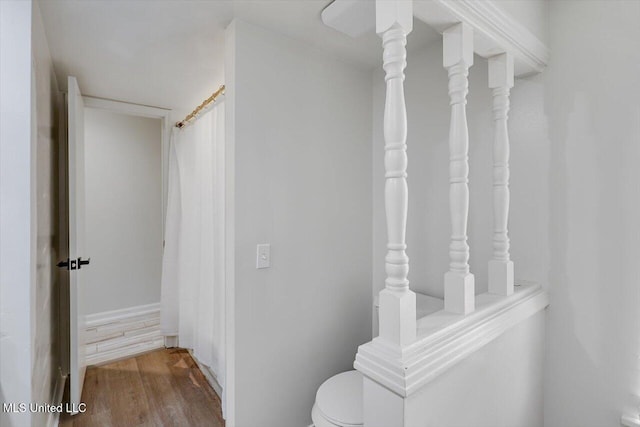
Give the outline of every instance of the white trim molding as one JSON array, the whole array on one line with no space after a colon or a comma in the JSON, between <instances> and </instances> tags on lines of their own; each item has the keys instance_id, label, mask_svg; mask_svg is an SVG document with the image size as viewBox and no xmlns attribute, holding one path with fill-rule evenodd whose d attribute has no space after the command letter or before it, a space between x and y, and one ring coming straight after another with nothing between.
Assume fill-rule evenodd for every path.
<instances>
[{"instance_id":1,"label":"white trim molding","mask_svg":"<svg viewBox=\"0 0 640 427\"><path fill-rule=\"evenodd\" d=\"M483 1L473 0L415 0L413 4L413 15L441 33L456 24L467 23L474 31L474 52L485 59L508 51L515 57L515 76L523 76L540 72L546 67L550 54L548 47L529 30L517 20L503 11L496 1L488 0ZM374 2L349 0L335 0L321 12L322 20L328 26L356 38L373 27Z\"/></svg>"},{"instance_id":2,"label":"white trim molding","mask_svg":"<svg viewBox=\"0 0 640 427\"><path fill-rule=\"evenodd\" d=\"M518 21L506 13L493 1L461 0L430 0L430 1L414 1L414 15L441 33L451 26L461 22L469 24L474 30L474 52L480 56L486 58L506 52L513 54L515 61L515 75L519 76L542 72L549 61L550 52L546 45L542 42Z\"/></svg>"},{"instance_id":3,"label":"white trim molding","mask_svg":"<svg viewBox=\"0 0 640 427\"><path fill-rule=\"evenodd\" d=\"M107 99L88 96L82 96L86 107L105 110L107 111L149 118L169 119L171 110L162 108L130 103Z\"/></svg>"},{"instance_id":4,"label":"white trim molding","mask_svg":"<svg viewBox=\"0 0 640 427\"><path fill-rule=\"evenodd\" d=\"M487 293L476 296L476 309L473 313L465 315L454 314L443 310L429 315L418 320L417 340L414 344L404 347L399 351L397 346L392 346L379 337L359 347L354 366L367 377L380 384L402 397L409 396L461 361L500 336L505 332L548 306L549 300L547 292L537 285L516 286L516 291L511 296L501 296Z\"/></svg>"},{"instance_id":5,"label":"white trim molding","mask_svg":"<svg viewBox=\"0 0 640 427\"><path fill-rule=\"evenodd\" d=\"M109 362L164 347L164 338L160 329L160 303L155 303L117 310L93 314L86 316L86 344L87 366Z\"/></svg>"}]
</instances>

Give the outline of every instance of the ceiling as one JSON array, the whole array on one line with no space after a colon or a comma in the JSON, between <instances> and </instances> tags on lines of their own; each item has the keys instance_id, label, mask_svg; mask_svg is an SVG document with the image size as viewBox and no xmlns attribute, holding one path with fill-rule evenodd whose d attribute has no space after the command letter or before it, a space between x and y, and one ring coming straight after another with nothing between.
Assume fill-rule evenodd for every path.
<instances>
[{"instance_id":1,"label":"ceiling","mask_svg":"<svg viewBox=\"0 0 640 427\"><path fill-rule=\"evenodd\" d=\"M321 22L320 13L332 1L328 0L246 0L242 1L220 0L40 0L39 5L60 90L66 90L66 75L77 76L82 92L87 95L179 110L190 110L224 83L224 29L235 17L277 31L315 46L357 66L371 68L380 65L382 56L380 39L372 32L354 39L327 27ZM434 31L417 20L408 45L415 49L441 37Z\"/></svg>"}]
</instances>

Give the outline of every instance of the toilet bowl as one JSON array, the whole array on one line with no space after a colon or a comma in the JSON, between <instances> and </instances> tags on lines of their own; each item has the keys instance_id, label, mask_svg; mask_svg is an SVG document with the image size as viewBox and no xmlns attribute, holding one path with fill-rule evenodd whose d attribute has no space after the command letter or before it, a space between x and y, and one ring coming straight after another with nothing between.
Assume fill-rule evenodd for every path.
<instances>
[{"instance_id":1,"label":"toilet bowl","mask_svg":"<svg viewBox=\"0 0 640 427\"><path fill-rule=\"evenodd\" d=\"M316 400L312 410L312 420L315 427L350 427L363 426L363 378L361 373L354 370L338 374L326 380L319 388L316 395Z\"/></svg>"}]
</instances>

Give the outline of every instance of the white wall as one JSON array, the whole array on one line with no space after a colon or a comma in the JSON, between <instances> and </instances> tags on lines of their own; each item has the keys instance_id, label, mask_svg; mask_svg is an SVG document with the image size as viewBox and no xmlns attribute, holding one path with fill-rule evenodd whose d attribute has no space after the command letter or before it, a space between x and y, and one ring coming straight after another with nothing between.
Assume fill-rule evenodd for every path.
<instances>
[{"instance_id":1,"label":"white wall","mask_svg":"<svg viewBox=\"0 0 640 427\"><path fill-rule=\"evenodd\" d=\"M543 425L543 365L545 349L545 311L541 311L522 322L435 379L407 401L406 426L469 427L539 427Z\"/></svg>"},{"instance_id":2,"label":"white wall","mask_svg":"<svg viewBox=\"0 0 640 427\"><path fill-rule=\"evenodd\" d=\"M413 290L442 298L444 277L449 261L448 249L450 238L448 164L448 141L450 110L447 89L447 72L442 66L442 44L438 42L422 50L409 52L405 86L408 120L408 168L409 206L407 230L407 252L410 259L409 281ZM511 108L509 124L511 143L511 206L509 230L511 239L511 254L515 264L515 277L546 285L547 259L547 163L549 146L544 117L544 89L541 75L517 80L511 96ZM475 273L476 293L487 292L487 264L491 254L492 240L492 151L493 137L491 113L491 93L487 86L487 61L477 56L471 69L467 110L470 142L469 157L470 168L469 179L470 194L469 235L471 273ZM384 143L382 131L384 100L384 79L382 70L377 70L373 77L373 288L374 295L385 286L384 260L387 242L384 208Z\"/></svg>"},{"instance_id":3,"label":"white wall","mask_svg":"<svg viewBox=\"0 0 640 427\"><path fill-rule=\"evenodd\" d=\"M32 96L31 37L32 5L30 1L16 1L0 1L0 400L4 402L30 402L32 395L31 377L34 329L34 299L36 254L35 179L35 138L32 132ZM12 414L1 411L0 418L2 426L27 426L31 424L31 414Z\"/></svg>"},{"instance_id":4,"label":"white wall","mask_svg":"<svg viewBox=\"0 0 640 427\"><path fill-rule=\"evenodd\" d=\"M60 360L59 353L58 308L60 284L56 268L58 239L57 215L58 207L58 133L57 120L58 90L38 3L29 1L0 2L0 97L1 101L0 126L1 131L0 162L0 231L0 401L18 403L54 403L58 383ZM4 426L46 425L49 413L10 414L1 411L0 424Z\"/></svg>"},{"instance_id":5,"label":"white wall","mask_svg":"<svg viewBox=\"0 0 640 427\"><path fill-rule=\"evenodd\" d=\"M550 268L549 273L551 304L549 312L545 392L545 425L549 427L579 426L583 427L618 426L623 406L632 402L631 392L639 393L636 367L639 345L640 293L640 225L640 171L640 50L637 45L640 38L640 1L556 1L550 3L550 32L552 55L545 77L547 82L545 110L549 120L549 133L552 142L547 176L550 195Z\"/></svg>"},{"instance_id":6,"label":"white wall","mask_svg":"<svg viewBox=\"0 0 640 427\"><path fill-rule=\"evenodd\" d=\"M35 67L36 111L36 150L37 238L35 308L35 334L33 341L32 399L36 402L58 403L53 399L61 399L62 379L60 375L59 330L59 298L62 285L56 264L59 260L58 249L60 235L58 228L59 193L58 188L58 154L59 150L58 125L58 107L59 97L58 88L38 3L33 2L32 53ZM44 425L49 414L36 412L33 416L33 425Z\"/></svg>"},{"instance_id":7,"label":"white wall","mask_svg":"<svg viewBox=\"0 0 640 427\"><path fill-rule=\"evenodd\" d=\"M305 44L237 20L227 41L234 44L225 69L228 87L227 112L235 122L235 134L227 138L235 142L235 272L235 399L237 427L298 427L310 424L310 414L318 385L340 371L351 369L358 345L370 340L371 304L371 96L370 73L359 70ZM271 269L255 269L257 243L271 243Z\"/></svg>"},{"instance_id":8,"label":"white wall","mask_svg":"<svg viewBox=\"0 0 640 427\"><path fill-rule=\"evenodd\" d=\"M96 313L159 302L162 254L162 225L161 120L134 116L87 108L85 114L86 239L87 257L91 256L91 267L87 272L88 276L86 293L88 314Z\"/></svg>"}]
</instances>

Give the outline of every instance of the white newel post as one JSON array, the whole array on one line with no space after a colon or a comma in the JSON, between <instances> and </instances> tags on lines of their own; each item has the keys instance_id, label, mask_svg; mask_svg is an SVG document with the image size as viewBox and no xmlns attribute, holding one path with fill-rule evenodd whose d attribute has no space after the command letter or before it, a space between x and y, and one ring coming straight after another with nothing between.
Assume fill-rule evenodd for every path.
<instances>
[{"instance_id":1,"label":"white newel post","mask_svg":"<svg viewBox=\"0 0 640 427\"><path fill-rule=\"evenodd\" d=\"M509 94L514 82L514 72L513 57L508 52L488 58L488 73L489 87L493 92L493 109L494 133L493 156L493 255L488 266L488 289L490 293L501 295L511 295L514 291L514 268L513 263L510 259L509 248L510 244L507 230L510 198L509 185L509 140L507 124L509 107Z\"/></svg>"},{"instance_id":2,"label":"white newel post","mask_svg":"<svg viewBox=\"0 0 640 427\"><path fill-rule=\"evenodd\" d=\"M385 205L388 239L385 267L387 277L384 290L379 293L379 337L401 347L416 341L416 296L409 288L408 274L409 268L409 260L406 254L405 236L408 204L406 139L407 135L407 122L403 83L406 64L406 36L412 29L413 14L411 1L393 0L376 0L376 31L383 39L383 65L386 75L386 99L384 112L385 166Z\"/></svg>"},{"instance_id":3,"label":"white newel post","mask_svg":"<svg viewBox=\"0 0 640 427\"><path fill-rule=\"evenodd\" d=\"M473 29L464 23L458 23L443 32L443 65L448 70L451 113L449 141L450 181L450 201L451 241L449 249L450 259L450 269L445 275L445 311L466 315L474 310L475 302L475 294L474 277L469 268L469 247L467 241L467 224L469 204L468 171L468 149L469 143L466 113L466 96L468 92L468 69L473 63Z\"/></svg>"}]
</instances>

